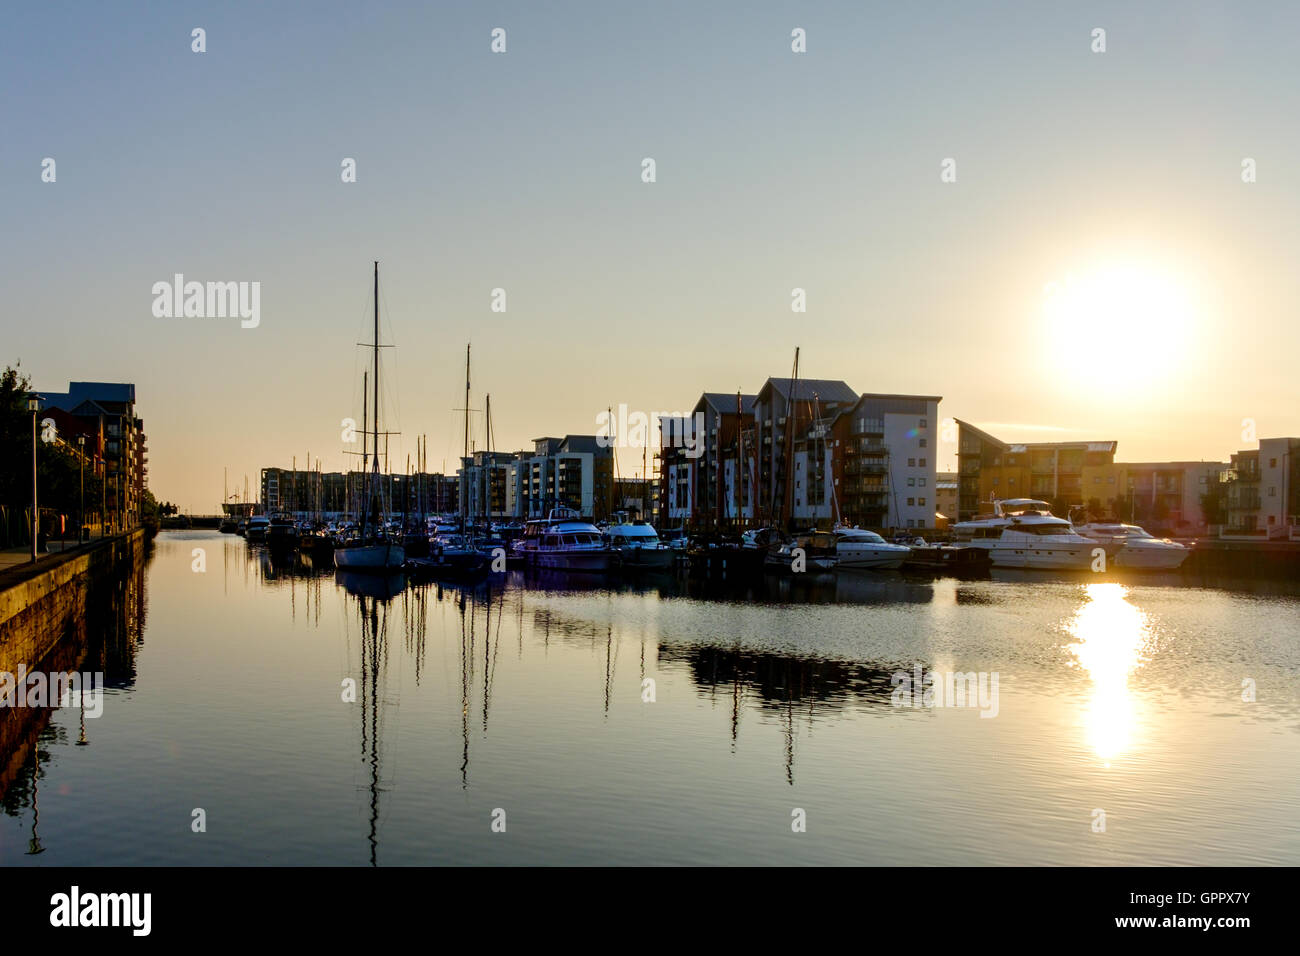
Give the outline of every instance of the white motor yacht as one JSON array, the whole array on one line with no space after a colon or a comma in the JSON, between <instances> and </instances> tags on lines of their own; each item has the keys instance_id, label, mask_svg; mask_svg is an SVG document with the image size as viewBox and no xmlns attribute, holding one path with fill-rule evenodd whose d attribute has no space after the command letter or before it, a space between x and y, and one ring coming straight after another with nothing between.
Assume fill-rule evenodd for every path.
<instances>
[{"instance_id":1,"label":"white motor yacht","mask_svg":"<svg viewBox=\"0 0 1300 956\"><path fill-rule=\"evenodd\" d=\"M568 508L554 508L547 518L528 522L524 537L517 542L517 548L530 566L552 570L604 573L611 568L615 552L602 541L601 532L592 524L581 519L578 511Z\"/></svg>"},{"instance_id":2,"label":"white motor yacht","mask_svg":"<svg viewBox=\"0 0 1300 956\"><path fill-rule=\"evenodd\" d=\"M644 520L628 520L620 514L619 519L605 530L605 537L614 554L617 564L628 569L666 569L672 567L676 558L676 550L661 542L654 527Z\"/></svg>"},{"instance_id":3,"label":"white motor yacht","mask_svg":"<svg viewBox=\"0 0 1300 956\"><path fill-rule=\"evenodd\" d=\"M911 552L908 546L887 543L877 532L856 528L838 527L834 529L836 536L836 567L840 569L870 568L879 569L898 569Z\"/></svg>"},{"instance_id":4,"label":"white motor yacht","mask_svg":"<svg viewBox=\"0 0 1300 956\"><path fill-rule=\"evenodd\" d=\"M1181 566L1191 552L1184 546L1167 538L1157 538L1139 526L1117 522L1093 522L1078 527L1079 533L1100 543L1113 558L1115 567L1131 569L1172 570Z\"/></svg>"},{"instance_id":5,"label":"white motor yacht","mask_svg":"<svg viewBox=\"0 0 1300 956\"><path fill-rule=\"evenodd\" d=\"M1050 515L1050 507L1047 502L1036 499L1005 499L992 501L992 513L982 514L970 519L953 523L950 529L955 542L974 547L992 548L1015 517L1027 514L1039 514Z\"/></svg>"},{"instance_id":6,"label":"white motor yacht","mask_svg":"<svg viewBox=\"0 0 1300 956\"><path fill-rule=\"evenodd\" d=\"M994 567L1003 568L1090 570L1100 551L1104 554L1104 549L1097 541L1076 532L1068 520L1051 515L1049 510L1024 512L1012 518L990 549L990 559Z\"/></svg>"}]
</instances>

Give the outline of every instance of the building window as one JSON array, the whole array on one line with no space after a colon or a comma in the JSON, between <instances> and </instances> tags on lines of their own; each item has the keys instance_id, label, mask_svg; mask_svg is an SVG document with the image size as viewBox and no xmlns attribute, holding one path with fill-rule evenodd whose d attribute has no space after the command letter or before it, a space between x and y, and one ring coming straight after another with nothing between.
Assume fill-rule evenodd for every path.
<instances>
[{"instance_id":1,"label":"building window","mask_svg":"<svg viewBox=\"0 0 1300 956\"><path fill-rule=\"evenodd\" d=\"M909 477L907 480L908 487L915 487L916 483L916 479L913 477Z\"/></svg>"},{"instance_id":2,"label":"building window","mask_svg":"<svg viewBox=\"0 0 1300 956\"><path fill-rule=\"evenodd\" d=\"M919 428L923 429L927 427L927 420L923 418L919 420Z\"/></svg>"},{"instance_id":3,"label":"building window","mask_svg":"<svg viewBox=\"0 0 1300 956\"><path fill-rule=\"evenodd\" d=\"M908 467L916 467L916 458L908 458Z\"/></svg>"},{"instance_id":4,"label":"building window","mask_svg":"<svg viewBox=\"0 0 1300 956\"><path fill-rule=\"evenodd\" d=\"M927 440L924 438L919 438L919 447L923 448L927 447Z\"/></svg>"},{"instance_id":5,"label":"building window","mask_svg":"<svg viewBox=\"0 0 1300 956\"><path fill-rule=\"evenodd\" d=\"M926 497L921 497L917 499L920 506L926 506Z\"/></svg>"},{"instance_id":6,"label":"building window","mask_svg":"<svg viewBox=\"0 0 1300 956\"><path fill-rule=\"evenodd\" d=\"M927 458L919 458L919 466L923 468L927 467Z\"/></svg>"},{"instance_id":7,"label":"building window","mask_svg":"<svg viewBox=\"0 0 1300 956\"><path fill-rule=\"evenodd\" d=\"M926 478L922 477L918 479L918 487L926 487Z\"/></svg>"},{"instance_id":8,"label":"building window","mask_svg":"<svg viewBox=\"0 0 1300 956\"><path fill-rule=\"evenodd\" d=\"M915 506L915 499L910 497L906 499L906 504L910 507Z\"/></svg>"}]
</instances>

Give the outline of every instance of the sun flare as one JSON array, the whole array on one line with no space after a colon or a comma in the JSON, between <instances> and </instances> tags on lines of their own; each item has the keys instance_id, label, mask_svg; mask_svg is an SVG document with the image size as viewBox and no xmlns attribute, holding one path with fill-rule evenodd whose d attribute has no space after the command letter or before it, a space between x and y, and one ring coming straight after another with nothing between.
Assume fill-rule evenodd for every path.
<instances>
[{"instance_id":1,"label":"sun flare","mask_svg":"<svg viewBox=\"0 0 1300 956\"><path fill-rule=\"evenodd\" d=\"M1071 356L1084 380L1094 382L1108 395L1141 396L1154 381L1163 380L1178 372L1192 353L1201 333L1200 309L1187 281L1169 270L1141 262L1122 262L1099 266L1079 275L1068 274L1064 280L1051 282L1045 287L1045 345L1058 360L1062 355Z\"/></svg>"}]
</instances>

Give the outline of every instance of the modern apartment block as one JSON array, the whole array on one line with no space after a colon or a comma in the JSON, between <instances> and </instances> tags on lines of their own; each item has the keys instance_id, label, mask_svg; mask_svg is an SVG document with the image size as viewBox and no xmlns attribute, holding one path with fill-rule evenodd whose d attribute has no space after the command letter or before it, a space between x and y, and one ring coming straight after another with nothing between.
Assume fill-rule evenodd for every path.
<instances>
[{"instance_id":1,"label":"modern apartment block","mask_svg":"<svg viewBox=\"0 0 1300 956\"><path fill-rule=\"evenodd\" d=\"M138 523L140 503L147 485L147 446L142 419L137 416L135 386L129 383L71 382L66 393L38 392L43 409L59 409L84 423L84 433L98 438L104 483L102 508L109 516L120 515L126 527Z\"/></svg>"},{"instance_id":2,"label":"modern apartment block","mask_svg":"<svg viewBox=\"0 0 1300 956\"><path fill-rule=\"evenodd\" d=\"M705 392L689 417L661 420L660 463L661 520L669 525L689 524L697 529L742 527L792 523L827 527L838 521L883 528L928 528L934 525L934 484L938 397L866 393L860 396L841 380L769 378L756 394Z\"/></svg>"},{"instance_id":3,"label":"modern apartment block","mask_svg":"<svg viewBox=\"0 0 1300 956\"><path fill-rule=\"evenodd\" d=\"M303 516L320 515L328 519L355 518L364 494L366 474L360 471L327 473L271 467L260 469L260 508L267 513L280 511ZM456 478L439 474L417 474L410 475L378 475L380 493L396 512L436 514L455 513L457 508L458 483Z\"/></svg>"},{"instance_id":4,"label":"modern apartment block","mask_svg":"<svg viewBox=\"0 0 1300 956\"><path fill-rule=\"evenodd\" d=\"M1179 536L1190 536L1206 533L1207 523L1201 498L1216 488L1221 474L1230 466L1221 462L1181 461L1177 462L1114 463L1097 466L1085 466L1083 478L1083 503L1094 517L1111 517L1140 524L1150 531Z\"/></svg>"},{"instance_id":5,"label":"modern apartment block","mask_svg":"<svg viewBox=\"0 0 1300 956\"><path fill-rule=\"evenodd\" d=\"M958 427L958 520L966 520L988 510L991 499L1038 498L1053 504L1064 518L1069 508L1083 505L1087 499L1084 477L1086 469L1113 464L1117 441L1006 443L962 420L955 420Z\"/></svg>"},{"instance_id":6,"label":"modern apartment block","mask_svg":"<svg viewBox=\"0 0 1300 956\"><path fill-rule=\"evenodd\" d=\"M1300 449L1300 437L1260 439L1258 449L1240 451L1232 455L1230 466L1224 474L1223 499L1225 514L1225 533L1258 534L1272 538L1300 536Z\"/></svg>"},{"instance_id":7,"label":"modern apartment block","mask_svg":"<svg viewBox=\"0 0 1300 956\"><path fill-rule=\"evenodd\" d=\"M613 448L601 445L595 435L567 435L562 438L546 437L535 439L532 452L477 452L463 460L459 475L459 513L466 518L515 518L524 520L545 517L554 507L570 507L588 518L604 518L612 512L614 503Z\"/></svg>"},{"instance_id":8,"label":"modern apartment block","mask_svg":"<svg viewBox=\"0 0 1300 956\"><path fill-rule=\"evenodd\" d=\"M822 489L816 518L831 517L826 501L828 489L831 493L830 505L842 521L864 527L898 529L929 529L935 526L937 484L938 406L942 397L887 394L862 394L851 407L840 412L830 428L833 444L828 462L835 483Z\"/></svg>"},{"instance_id":9,"label":"modern apartment block","mask_svg":"<svg viewBox=\"0 0 1300 956\"><path fill-rule=\"evenodd\" d=\"M935 478L936 491L935 495L936 517L941 515L947 523L956 522L958 513L959 477L958 472L937 472Z\"/></svg>"},{"instance_id":10,"label":"modern apartment block","mask_svg":"<svg viewBox=\"0 0 1300 956\"><path fill-rule=\"evenodd\" d=\"M462 516L494 518L513 517L511 487L514 472L513 465L518 457L515 453L476 451L470 456L462 459L462 466L459 472L458 511Z\"/></svg>"}]
</instances>

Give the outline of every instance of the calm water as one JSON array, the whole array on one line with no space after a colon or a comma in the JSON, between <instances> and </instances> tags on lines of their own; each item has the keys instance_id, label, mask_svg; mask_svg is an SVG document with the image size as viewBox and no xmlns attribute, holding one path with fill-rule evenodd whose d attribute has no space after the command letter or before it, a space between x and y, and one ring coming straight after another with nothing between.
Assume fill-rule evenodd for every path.
<instances>
[{"instance_id":1,"label":"calm water","mask_svg":"<svg viewBox=\"0 0 1300 956\"><path fill-rule=\"evenodd\" d=\"M1300 864L1300 598L1176 585L1160 579L1122 583L1007 573L989 581L915 580L880 572L703 594L669 580L610 587L510 575L504 586L470 591L412 586L391 597L310 570L279 567L233 535L166 532L110 620L90 622L110 686L99 719L59 709L6 754L0 852L3 864L209 864L736 863L763 864ZM996 717L981 717L979 707L894 707L890 675L915 669L998 673ZM206 812L206 833L191 832L194 809ZM206 550L206 572L192 571L194 548ZM491 831L495 809L505 810L506 833ZM792 832L794 809L806 812L806 832ZM343 702L344 682L355 681L356 702ZM1248 678L1258 699L1242 701Z\"/></svg>"}]
</instances>

